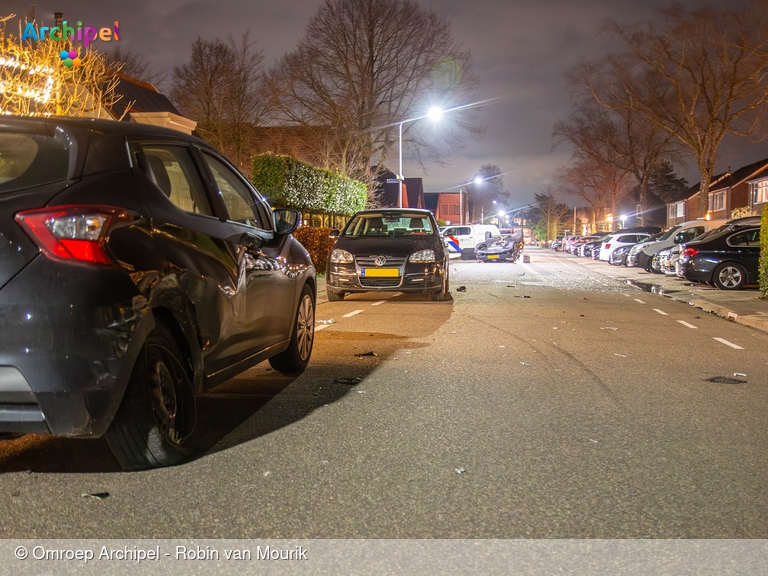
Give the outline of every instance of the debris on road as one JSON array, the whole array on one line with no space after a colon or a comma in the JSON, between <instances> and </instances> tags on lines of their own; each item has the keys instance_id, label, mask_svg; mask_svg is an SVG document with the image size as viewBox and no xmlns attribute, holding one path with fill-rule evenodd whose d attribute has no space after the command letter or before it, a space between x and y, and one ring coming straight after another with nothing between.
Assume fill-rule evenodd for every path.
<instances>
[{"instance_id":1,"label":"debris on road","mask_svg":"<svg viewBox=\"0 0 768 576\"><path fill-rule=\"evenodd\" d=\"M457 474L464 474L466 471L467 470L463 467L459 467L454 469Z\"/></svg>"},{"instance_id":2,"label":"debris on road","mask_svg":"<svg viewBox=\"0 0 768 576\"><path fill-rule=\"evenodd\" d=\"M365 357L375 357L379 355L373 351L370 351L365 353L361 353L355 354L355 355L360 358Z\"/></svg>"},{"instance_id":3,"label":"debris on road","mask_svg":"<svg viewBox=\"0 0 768 576\"><path fill-rule=\"evenodd\" d=\"M737 377L744 377L748 376L744 373L737 373L739 372L732 374Z\"/></svg>"},{"instance_id":4,"label":"debris on road","mask_svg":"<svg viewBox=\"0 0 768 576\"><path fill-rule=\"evenodd\" d=\"M101 492L99 493L82 494L81 497L86 498L91 498L100 500L104 500L110 496L110 492Z\"/></svg>"},{"instance_id":5,"label":"debris on road","mask_svg":"<svg viewBox=\"0 0 768 576\"><path fill-rule=\"evenodd\" d=\"M358 394L366 394L366 391L362 390L360 390L356 392L358 392Z\"/></svg>"},{"instance_id":6,"label":"debris on road","mask_svg":"<svg viewBox=\"0 0 768 576\"><path fill-rule=\"evenodd\" d=\"M336 320L331 319L327 320L317 320L317 324L323 324L328 325L337 323L334 321Z\"/></svg>"},{"instance_id":7,"label":"debris on road","mask_svg":"<svg viewBox=\"0 0 768 576\"><path fill-rule=\"evenodd\" d=\"M518 296L514 296L517 298L528 299L532 297L528 295L520 295Z\"/></svg>"},{"instance_id":8,"label":"debris on road","mask_svg":"<svg viewBox=\"0 0 768 576\"><path fill-rule=\"evenodd\" d=\"M528 363L524 362L520 361L522 362L518 362L522 365L528 367L530 367L530 364Z\"/></svg>"},{"instance_id":9,"label":"debris on road","mask_svg":"<svg viewBox=\"0 0 768 576\"><path fill-rule=\"evenodd\" d=\"M499 348L506 348L506 346L504 345L499 345Z\"/></svg>"},{"instance_id":10,"label":"debris on road","mask_svg":"<svg viewBox=\"0 0 768 576\"><path fill-rule=\"evenodd\" d=\"M598 441L590 438L590 441L594 443L598 443Z\"/></svg>"},{"instance_id":11,"label":"debris on road","mask_svg":"<svg viewBox=\"0 0 768 576\"><path fill-rule=\"evenodd\" d=\"M611 330L615 331L619 329L616 327L612 327L608 326L610 327L602 327L599 329L604 330Z\"/></svg>"},{"instance_id":12,"label":"debris on road","mask_svg":"<svg viewBox=\"0 0 768 576\"><path fill-rule=\"evenodd\" d=\"M629 357L628 356L623 354L618 353L614 353L615 356L619 356L625 358Z\"/></svg>"},{"instance_id":13,"label":"debris on road","mask_svg":"<svg viewBox=\"0 0 768 576\"><path fill-rule=\"evenodd\" d=\"M526 255L524 255L523 258L523 263L530 263L530 256Z\"/></svg>"},{"instance_id":14,"label":"debris on road","mask_svg":"<svg viewBox=\"0 0 768 576\"><path fill-rule=\"evenodd\" d=\"M362 378L356 377L349 378L343 377L337 377L333 382L346 385L354 385L362 382Z\"/></svg>"},{"instance_id":15,"label":"debris on road","mask_svg":"<svg viewBox=\"0 0 768 576\"><path fill-rule=\"evenodd\" d=\"M718 376L705 379L706 382L725 384L746 384L747 381L739 379L726 377L722 376Z\"/></svg>"},{"instance_id":16,"label":"debris on road","mask_svg":"<svg viewBox=\"0 0 768 576\"><path fill-rule=\"evenodd\" d=\"M270 475L271 473L270 471L266 471L263 473L263 477L266 477Z\"/></svg>"},{"instance_id":17,"label":"debris on road","mask_svg":"<svg viewBox=\"0 0 768 576\"><path fill-rule=\"evenodd\" d=\"M466 286L462 286L464 285L457 287L457 292L466 292Z\"/></svg>"},{"instance_id":18,"label":"debris on road","mask_svg":"<svg viewBox=\"0 0 768 576\"><path fill-rule=\"evenodd\" d=\"M514 288L517 286L513 284L508 284L510 285L506 285L506 287L510 288Z\"/></svg>"}]
</instances>

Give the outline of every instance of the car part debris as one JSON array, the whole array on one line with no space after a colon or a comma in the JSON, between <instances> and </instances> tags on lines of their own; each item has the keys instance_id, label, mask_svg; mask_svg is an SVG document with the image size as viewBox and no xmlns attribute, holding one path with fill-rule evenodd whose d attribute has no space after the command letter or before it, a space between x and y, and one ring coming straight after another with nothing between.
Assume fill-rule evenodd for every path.
<instances>
[{"instance_id":1,"label":"car part debris","mask_svg":"<svg viewBox=\"0 0 768 576\"><path fill-rule=\"evenodd\" d=\"M520 296L515 296L516 298L529 299L532 297L528 295L518 295Z\"/></svg>"},{"instance_id":2,"label":"car part debris","mask_svg":"<svg viewBox=\"0 0 768 576\"><path fill-rule=\"evenodd\" d=\"M735 373L734 372L733 376L738 377L744 377L748 376L744 373L737 373L739 372Z\"/></svg>"},{"instance_id":3,"label":"car part debris","mask_svg":"<svg viewBox=\"0 0 768 576\"><path fill-rule=\"evenodd\" d=\"M373 351L370 351L365 353L361 353L355 354L355 355L360 358L365 357L375 357L379 355Z\"/></svg>"},{"instance_id":4,"label":"car part debris","mask_svg":"<svg viewBox=\"0 0 768 576\"><path fill-rule=\"evenodd\" d=\"M317 324L326 324L324 325L334 324L336 323L335 320L331 319L327 320L317 320Z\"/></svg>"},{"instance_id":5,"label":"car part debris","mask_svg":"<svg viewBox=\"0 0 768 576\"><path fill-rule=\"evenodd\" d=\"M347 377L337 377L333 382L346 385L354 385L362 382L362 378L356 377L349 378Z\"/></svg>"},{"instance_id":6,"label":"car part debris","mask_svg":"<svg viewBox=\"0 0 768 576\"><path fill-rule=\"evenodd\" d=\"M84 494L80 495L84 498L92 498L100 500L104 500L110 496L110 492L99 492L101 493L96 493Z\"/></svg>"},{"instance_id":7,"label":"car part debris","mask_svg":"<svg viewBox=\"0 0 768 576\"><path fill-rule=\"evenodd\" d=\"M466 292L466 286L460 286L457 288L457 292Z\"/></svg>"},{"instance_id":8,"label":"car part debris","mask_svg":"<svg viewBox=\"0 0 768 576\"><path fill-rule=\"evenodd\" d=\"M602 327L599 329L604 330L611 330L615 331L619 329L616 327L612 327L608 326L610 327Z\"/></svg>"},{"instance_id":9,"label":"car part debris","mask_svg":"<svg viewBox=\"0 0 768 576\"><path fill-rule=\"evenodd\" d=\"M518 362L522 365L528 367L530 367L530 364L528 363L524 362L520 361L522 362Z\"/></svg>"},{"instance_id":10,"label":"car part debris","mask_svg":"<svg viewBox=\"0 0 768 576\"><path fill-rule=\"evenodd\" d=\"M725 384L746 384L747 381L739 379L722 376L718 376L705 379L706 382Z\"/></svg>"},{"instance_id":11,"label":"car part debris","mask_svg":"<svg viewBox=\"0 0 768 576\"><path fill-rule=\"evenodd\" d=\"M463 467L459 467L454 469L457 474L464 474L466 471L467 470Z\"/></svg>"}]
</instances>

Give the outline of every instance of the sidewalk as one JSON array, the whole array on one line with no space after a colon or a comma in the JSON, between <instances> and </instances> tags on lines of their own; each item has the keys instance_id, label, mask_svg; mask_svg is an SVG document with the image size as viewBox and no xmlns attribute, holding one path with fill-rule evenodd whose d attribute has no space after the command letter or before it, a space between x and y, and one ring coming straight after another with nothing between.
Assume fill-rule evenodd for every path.
<instances>
[{"instance_id":1,"label":"sidewalk","mask_svg":"<svg viewBox=\"0 0 768 576\"><path fill-rule=\"evenodd\" d=\"M564 257L582 265L589 270L619 280L635 285L651 293L671 298L744 325L768 332L768 300L760 299L757 289L750 289L731 291L718 289L705 285L692 283L688 280L666 275L653 274L637 268L632 268L612 266L604 262L569 255L557 252ZM536 253L552 252L546 250L525 247L533 262Z\"/></svg>"}]
</instances>

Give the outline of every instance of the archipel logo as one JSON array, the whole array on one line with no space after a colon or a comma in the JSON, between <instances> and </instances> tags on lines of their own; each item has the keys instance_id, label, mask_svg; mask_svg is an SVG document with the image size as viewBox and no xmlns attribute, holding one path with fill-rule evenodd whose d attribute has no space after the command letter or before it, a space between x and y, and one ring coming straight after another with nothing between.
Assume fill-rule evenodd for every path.
<instances>
[{"instance_id":1,"label":"archipel logo","mask_svg":"<svg viewBox=\"0 0 768 576\"><path fill-rule=\"evenodd\" d=\"M112 27L103 27L99 29L89 26L83 27L83 21L77 21L77 29L69 26L67 21L63 21L61 26L48 27L44 26L39 27L39 32L33 23L27 23L21 38L21 42L31 38L37 41L45 40L47 32L49 39L56 42L74 40L84 43L86 50L92 42L96 40L107 41L115 40L120 41L119 30L119 22L115 20Z\"/></svg>"},{"instance_id":2,"label":"archipel logo","mask_svg":"<svg viewBox=\"0 0 768 576\"><path fill-rule=\"evenodd\" d=\"M76 50L62 50L59 55L61 59L66 67L81 67L82 63L81 59L80 59Z\"/></svg>"}]
</instances>

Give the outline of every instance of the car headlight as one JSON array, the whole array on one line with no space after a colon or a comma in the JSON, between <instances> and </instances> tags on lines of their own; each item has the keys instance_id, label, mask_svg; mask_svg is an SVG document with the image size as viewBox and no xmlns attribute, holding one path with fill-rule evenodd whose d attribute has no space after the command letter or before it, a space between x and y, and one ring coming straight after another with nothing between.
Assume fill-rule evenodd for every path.
<instances>
[{"instance_id":1,"label":"car headlight","mask_svg":"<svg viewBox=\"0 0 768 576\"><path fill-rule=\"evenodd\" d=\"M331 263L340 264L350 264L354 262L354 259L352 254L345 250L339 249L334 249L330 255L330 259Z\"/></svg>"},{"instance_id":2,"label":"car headlight","mask_svg":"<svg viewBox=\"0 0 768 576\"><path fill-rule=\"evenodd\" d=\"M411 255L409 259L411 263L431 263L436 261L435 256L435 252L430 249L426 249L415 252Z\"/></svg>"},{"instance_id":3,"label":"car headlight","mask_svg":"<svg viewBox=\"0 0 768 576\"><path fill-rule=\"evenodd\" d=\"M633 246L630 252L633 256L634 255L645 249L650 244L644 243L646 244L640 244Z\"/></svg>"}]
</instances>

